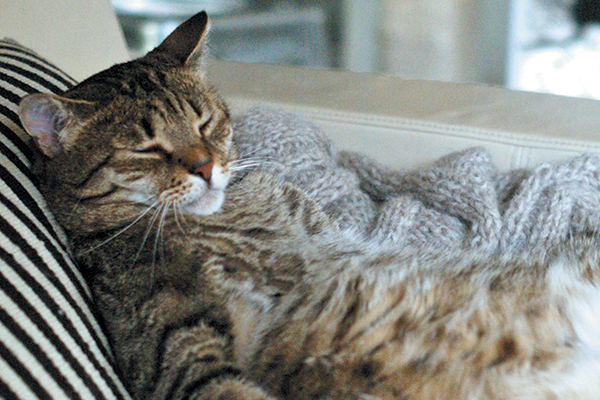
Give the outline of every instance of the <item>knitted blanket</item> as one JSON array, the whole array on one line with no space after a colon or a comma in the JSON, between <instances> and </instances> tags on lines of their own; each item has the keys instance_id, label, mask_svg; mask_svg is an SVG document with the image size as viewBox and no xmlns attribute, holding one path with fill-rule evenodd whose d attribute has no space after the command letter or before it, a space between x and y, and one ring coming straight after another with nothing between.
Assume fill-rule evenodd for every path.
<instances>
[{"instance_id":1,"label":"knitted blanket","mask_svg":"<svg viewBox=\"0 0 600 400\"><path fill-rule=\"evenodd\" d=\"M408 171L392 170L361 154L337 150L321 130L311 122L283 111L265 108L253 108L234 118L235 143L241 159L303 189L312 198L345 229L352 231L364 240L415 246L478 250L489 254L500 253L516 254L543 251L573 235L596 233L600 224L600 157L588 154L566 160L543 164L530 170L516 170L505 173L498 172L485 148L475 148L451 154L426 167Z\"/></svg>"}]
</instances>

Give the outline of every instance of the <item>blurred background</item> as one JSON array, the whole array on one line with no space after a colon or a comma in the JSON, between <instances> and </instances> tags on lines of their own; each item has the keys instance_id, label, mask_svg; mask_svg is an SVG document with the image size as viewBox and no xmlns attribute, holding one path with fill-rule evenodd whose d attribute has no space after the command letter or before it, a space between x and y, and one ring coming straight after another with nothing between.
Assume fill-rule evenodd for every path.
<instances>
[{"instance_id":1,"label":"blurred background","mask_svg":"<svg viewBox=\"0 0 600 400\"><path fill-rule=\"evenodd\" d=\"M137 56L153 48L183 20L200 10L206 10L211 17L212 29L210 40L211 53L215 58L322 68L338 68L361 72L383 73L409 78L490 84L516 89L600 99L600 0L277 0L112 0L132 55Z\"/></svg>"}]
</instances>

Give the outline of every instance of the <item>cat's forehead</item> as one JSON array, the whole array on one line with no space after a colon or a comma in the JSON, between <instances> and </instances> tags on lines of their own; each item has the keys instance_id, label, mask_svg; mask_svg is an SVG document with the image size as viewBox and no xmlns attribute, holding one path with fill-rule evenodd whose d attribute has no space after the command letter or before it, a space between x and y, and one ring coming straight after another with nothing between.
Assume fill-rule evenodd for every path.
<instances>
[{"instance_id":1,"label":"cat's forehead","mask_svg":"<svg viewBox=\"0 0 600 400\"><path fill-rule=\"evenodd\" d=\"M163 97L165 92L171 92L181 96L201 96L208 88L205 83L202 74L191 68L169 63L169 59L157 61L145 58L125 63L116 65L87 79L68 92L68 97L90 101L95 103L106 104L117 101L126 101L127 99L141 102L158 97Z\"/></svg>"},{"instance_id":2,"label":"cat's forehead","mask_svg":"<svg viewBox=\"0 0 600 400\"><path fill-rule=\"evenodd\" d=\"M179 141L182 145L199 140L201 130L207 132L212 131L212 126L218 127L219 132L228 132L227 123L229 115L226 105L217 93L205 83L203 76L193 69L172 64L148 62L147 58L134 62L118 65L96 75L83 82L71 92L71 97L97 104L89 128L89 132L103 131L121 144L137 145L137 142L162 137L170 141Z\"/></svg>"},{"instance_id":3,"label":"cat's forehead","mask_svg":"<svg viewBox=\"0 0 600 400\"><path fill-rule=\"evenodd\" d=\"M218 95L200 79L188 73L170 74L166 76L153 71L148 74L136 76L127 81L123 82L123 86L119 90L120 103L128 104L125 108L133 111L141 118L149 118L160 117L165 121L173 120L177 121L184 116L193 118L202 117L224 107Z\"/></svg>"},{"instance_id":4,"label":"cat's forehead","mask_svg":"<svg viewBox=\"0 0 600 400\"><path fill-rule=\"evenodd\" d=\"M99 110L99 114L104 114L104 119L122 123L127 122L138 123L142 120L154 121L159 120L165 123L180 123L187 119L194 120L201 119L226 107L218 95L200 81L183 75L176 79L167 79L171 82L166 83L167 78L159 78L156 73L138 74L134 76L129 75L127 79L123 79L103 92L110 92L110 97L105 100Z\"/></svg>"},{"instance_id":5,"label":"cat's forehead","mask_svg":"<svg viewBox=\"0 0 600 400\"><path fill-rule=\"evenodd\" d=\"M212 98L208 93L189 91L174 91L165 89L151 92L142 97L122 96L99 113L104 115L96 119L100 124L102 128L108 127L112 137L117 143L129 146L147 145L156 144L169 151L202 143L203 138L228 134L229 114L226 106L220 98Z\"/></svg>"}]
</instances>

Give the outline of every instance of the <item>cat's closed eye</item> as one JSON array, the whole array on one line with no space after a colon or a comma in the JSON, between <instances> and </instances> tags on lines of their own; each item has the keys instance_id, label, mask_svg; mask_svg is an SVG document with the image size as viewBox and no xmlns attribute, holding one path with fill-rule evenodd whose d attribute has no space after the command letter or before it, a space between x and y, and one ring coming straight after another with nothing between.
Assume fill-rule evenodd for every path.
<instances>
[{"instance_id":1,"label":"cat's closed eye","mask_svg":"<svg viewBox=\"0 0 600 400\"><path fill-rule=\"evenodd\" d=\"M172 154L161 146L156 144L152 144L144 147L139 147L134 149L133 152L139 154L144 154L158 156L165 158L167 161L172 159Z\"/></svg>"},{"instance_id":2,"label":"cat's closed eye","mask_svg":"<svg viewBox=\"0 0 600 400\"><path fill-rule=\"evenodd\" d=\"M146 147L136 148L134 151L138 153L158 153L166 151L161 147L158 145L153 145Z\"/></svg>"},{"instance_id":3,"label":"cat's closed eye","mask_svg":"<svg viewBox=\"0 0 600 400\"><path fill-rule=\"evenodd\" d=\"M198 128L198 132L199 132L201 136L206 137L204 136L208 136L209 132L207 129L212 121L213 119L211 115L205 122L201 122Z\"/></svg>"}]
</instances>

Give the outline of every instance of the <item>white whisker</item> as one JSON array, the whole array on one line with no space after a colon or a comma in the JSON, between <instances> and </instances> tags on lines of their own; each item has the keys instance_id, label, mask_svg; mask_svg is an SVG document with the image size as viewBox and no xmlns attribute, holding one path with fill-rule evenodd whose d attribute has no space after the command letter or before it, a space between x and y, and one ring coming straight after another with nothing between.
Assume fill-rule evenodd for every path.
<instances>
[{"instance_id":1,"label":"white whisker","mask_svg":"<svg viewBox=\"0 0 600 400\"><path fill-rule=\"evenodd\" d=\"M262 167L269 170L269 166L277 164L276 162L272 161L262 158L249 158L247 159L239 159L231 162L229 168L233 173L250 169L258 167Z\"/></svg>"},{"instance_id":2,"label":"white whisker","mask_svg":"<svg viewBox=\"0 0 600 400\"><path fill-rule=\"evenodd\" d=\"M76 202L71 210L71 211L67 220L67 221L71 221L71 219L73 216L82 199L80 198L78 198L77 202Z\"/></svg>"},{"instance_id":3,"label":"white whisker","mask_svg":"<svg viewBox=\"0 0 600 400\"><path fill-rule=\"evenodd\" d=\"M137 223L140 220L151 210L155 207L158 202L157 201L151 205L144 211L132 222L128 225L109 238L88 250L78 253L79 256L90 253L96 250L100 247L106 244L117 237Z\"/></svg>"},{"instance_id":4,"label":"white whisker","mask_svg":"<svg viewBox=\"0 0 600 400\"><path fill-rule=\"evenodd\" d=\"M179 204L175 202L173 202L173 208L174 218L177 225L179 229L184 235L186 234L180 222L178 213L179 214L181 214L181 218L184 219L184 224L185 222L185 218L182 213L180 209Z\"/></svg>"},{"instance_id":5,"label":"white whisker","mask_svg":"<svg viewBox=\"0 0 600 400\"><path fill-rule=\"evenodd\" d=\"M145 232L143 237L139 248L133 260L132 265L133 266L136 262L139 257L150 234L154 225L163 206L162 204L158 209L155 209L155 212L150 219L148 226Z\"/></svg>"},{"instance_id":6,"label":"white whisker","mask_svg":"<svg viewBox=\"0 0 600 400\"><path fill-rule=\"evenodd\" d=\"M238 158L241 159L247 159L251 156L262 150L261 148L254 148L253 150L246 153L241 154L243 153L238 154Z\"/></svg>"},{"instance_id":7,"label":"white whisker","mask_svg":"<svg viewBox=\"0 0 600 400\"><path fill-rule=\"evenodd\" d=\"M170 203L166 203L161 206L159 211L156 213L161 215L158 219L158 224L155 237L153 249L152 268L150 279L151 287L155 285L156 271L156 266L158 255L160 254L161 263L164 268L164 243L162 243L163 238L164 240L163 234L166 216Z\"/></svg>"},{"instance_id":8,"label":"white whisker","mask_svg":"<svg viewBox=\"0 0 600 400\"><path fill-rule=\"evenodd\" d=\"M253 163L270 163L277 160L272 160L267 158L261 157L262 158L256 157L247 158L239 158L230 162L230 164L236 165L240 164Z\"/></svg>"},{"instance_id":9,"label":"white whisker","mask_svg":"<svg viewBox=\"0 0 600 400\"><path fill-rule=\"evenodd\" d=\"M243 164L241 163L237 165L230 166L230 170L233 171L238 171L250 168L259 166L263 164L262 162L256 162L252 163L248 162L250 163L245 163Z\"/></svg>"}]
</instances>

